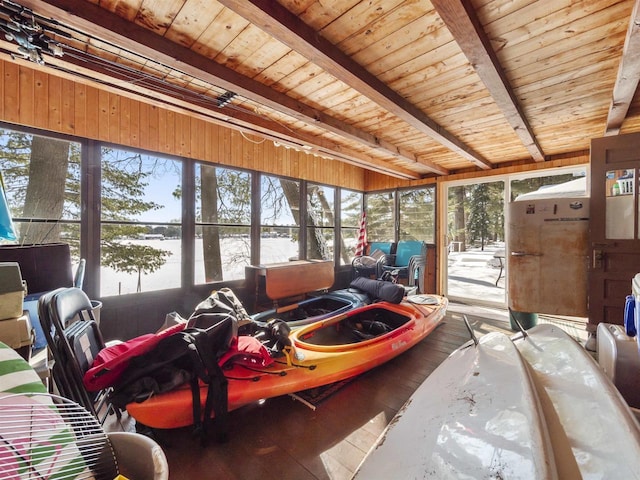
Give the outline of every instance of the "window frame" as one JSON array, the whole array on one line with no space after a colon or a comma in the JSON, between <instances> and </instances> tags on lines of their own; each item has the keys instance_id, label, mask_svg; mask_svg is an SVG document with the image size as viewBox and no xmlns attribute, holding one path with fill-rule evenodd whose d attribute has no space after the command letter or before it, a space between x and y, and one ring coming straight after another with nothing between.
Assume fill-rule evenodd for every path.
<instances>
[{"instance_id":1,"label":"window frame","mask_svg":"<svg viewBox=\"0 0 640 480\"><path fill-rule=\"evenodd\" d=\"M99 298L131 294L148 293L164 290L184 288L185 275L183 274L184 266L184 248L185 244L183 226L185 220L184 209L184 197L180 203L180 216L177 221L165 220L165 221L131 220L103 219L102 188L104 152L107 149L116 150L158 160L164 160L177 163L180 167L179 184L180 189L183 189L185 176L184 172L186 159L170 155L158 154L135 148L99 142L97 145L98 165L101 180L98 190L96 201L99 206L99 213L96 218L99 223L97 230L99 248L97 253L98 263L97 286ZM103 292L103 261L102 257L103 237L103 226L116 226L118 225L136 227L160 227L173 228L178 227L180 231L179 239L180 243L179 253L180 263L179 267L180 275L177 284L167 288L143 290L124 294L119 293L115 294ZM170 257L166 257L166 262L158 270L168 265Z\"/></svg>"},{"instance_id":2,"label":"window frame","mask_svg":"<svg viewBox=\"0 0 640 480\"><path fill-rule=\"evenodd\" d=\"M196 278L196 249L195 245L198 228L206 228L210 227L223 229L228 228L234 228L245 229L249 231L249 242L247 258L250 266L252 263L254 239L252 233L252 225L254 216L253 207L254 177L256 174L252 171L245 169L207 162L193 161L194 168L193 177L193 191L197 192L198 167L208 167L215 168L216 170L226 170L243 174L248 175L248 184L250 191L250 196L248 216L249 223L234 223L223 221L212 222L198 221L196 213L196 206L198 202L198 197L196 193L194 196L193 208L194 232L193 238L194 248L193 253L194 257L191 263L193 267L193 273L192 284L196 286L222 282L227 283L240 280L244 280L244 278L238 278L224 279L224 265L222 272L223 277L222 280L199 282Z\"/></svg>"}]
</instances>

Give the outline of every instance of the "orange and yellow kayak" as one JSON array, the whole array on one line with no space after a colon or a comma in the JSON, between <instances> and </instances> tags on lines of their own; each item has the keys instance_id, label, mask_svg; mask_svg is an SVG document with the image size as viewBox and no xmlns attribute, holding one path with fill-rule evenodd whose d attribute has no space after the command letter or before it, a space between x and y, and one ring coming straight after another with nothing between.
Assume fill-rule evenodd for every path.
<instances>
[{"instance_id":1,"label":"orange and yellow kayak","mask_svg":"<svg viewBox=\"0 0 640 480\"><path fill-rule=\"evenodd\" d=\"M415 345L432 332L444 316L448 303L445 297L433 295L415 295L407 297L400 305L382 302L360 307L343 314L314 323L293 331L289 337L291 345L285 349L285 354L267 367L249 368L241 364L225 366L224 373L228 380L228 411L260 400L297 392L347 379L365 372L392 359ZM193 425L192 393L187 385L175 390L156 395L140 403L129 403L126 410L136 421L149 427L165 429ZM203 409L207 391L207 385L201 385L201 400Z\"/></svg>"}]
</instances>

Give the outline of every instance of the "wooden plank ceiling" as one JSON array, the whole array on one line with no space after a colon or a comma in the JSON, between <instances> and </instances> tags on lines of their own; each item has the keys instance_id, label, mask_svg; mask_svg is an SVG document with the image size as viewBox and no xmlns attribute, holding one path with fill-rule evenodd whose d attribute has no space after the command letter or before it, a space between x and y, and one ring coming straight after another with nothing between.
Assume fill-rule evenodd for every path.
<instances>
[{"instance_id":1,"label":"wooden plank ceiling","mask_svg":"<svg viewBox=\"0 0 640 480\"><path fill-rule=\"evenodd\" d=\"M400 178L420 178L472 170L485 170L514 163L543 162L555 156L588 151L591 138L640 130L640 100L636 95L640 65L636 17L638 0L431 0L22 0L17 3L32 11L9 16L16 4L2 2L5 27L31 17L62 47L63 57L53 57L43 48L45 67L69 71L85 79L118 87L124 95L154 97L173 107L190 110L251 133L315 155L337 159ZM15 40L0 43L2 50L16 52Z\"/></svg>"}]
</instances>

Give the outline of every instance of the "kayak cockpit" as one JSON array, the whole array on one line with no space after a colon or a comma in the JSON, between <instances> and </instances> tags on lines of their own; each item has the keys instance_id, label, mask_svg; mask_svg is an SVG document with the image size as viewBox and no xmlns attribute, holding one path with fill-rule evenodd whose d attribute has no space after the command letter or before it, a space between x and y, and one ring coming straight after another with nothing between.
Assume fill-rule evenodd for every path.
<instances>
[{"instance_id":1,"label":"kayak cockpit","mask_svg":"<svg viewBox=\"0 0 640 480\"><path fill-rule=\"evenodd\" d=\"M412 317L386 308L374 308L359 311L352 315L347 315L336 320L317 324L300 331L296 336L296 340L311 345L332 346L353 344L376 338L393 331L409 322Z\"/></svg>"}]
</instances>

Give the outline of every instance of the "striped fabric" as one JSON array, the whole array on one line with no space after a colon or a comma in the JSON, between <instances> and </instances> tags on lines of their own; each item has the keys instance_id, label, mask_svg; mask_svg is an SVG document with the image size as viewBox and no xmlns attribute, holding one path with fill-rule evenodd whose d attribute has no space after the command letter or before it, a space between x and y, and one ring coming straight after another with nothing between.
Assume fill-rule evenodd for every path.
<instances>
[{"instance_id":1,"label":"striped fabric","mask_svg":"<svg viewBox=\"0 0 640 480\"><path fill-rule=\"evenodd\" d=\"M354 255L357 257L365 255L366 251L367 238L366 231L366 212L363 211L361 217L359 225L358 235L356 247Z\"/></svg>"},{"instance_id":2,"label":"striped fabric","mask_svg":"<svg viewBox=\"0 0 640 480\"><path fill-rule=\"evenodd\" d=\"M11 394L35 393L47 394L47 390L35 371L15 350L0 341L0 478L15 480L66 479L95 479L88 467L76 444L76 438L53 405L50 397L46 395L12 397ZM25 418L25 412L29 412L29 416Z\"/></svg>"},{"instance_id":3,"label":"striped fabric","mask_svg":"<svg viewBox=\"0 0 640 480\"><path fill-rule=\"evenodd\" d=\"M9 347L0 341L0 392L9 393L47 393L46 389L44 385L37 374L27 362L14 350Z\"/></svg>"}]
</instances>

